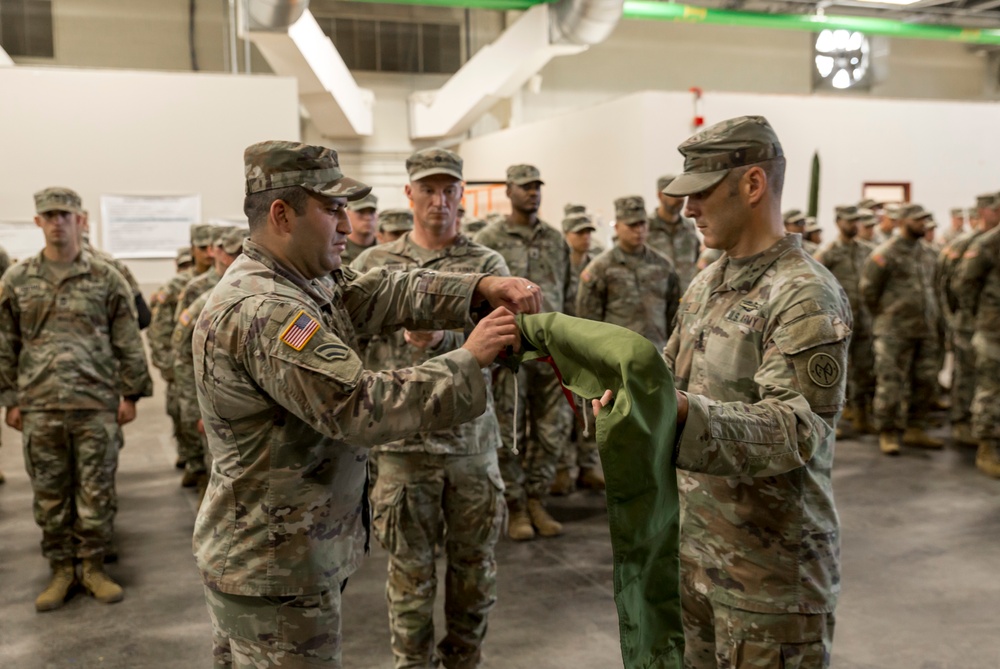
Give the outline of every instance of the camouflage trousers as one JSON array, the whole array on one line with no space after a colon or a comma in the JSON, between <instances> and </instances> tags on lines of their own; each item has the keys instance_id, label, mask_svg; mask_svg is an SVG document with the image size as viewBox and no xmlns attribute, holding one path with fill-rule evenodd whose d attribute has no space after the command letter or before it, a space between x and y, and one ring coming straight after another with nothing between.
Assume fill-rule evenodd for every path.
<instances>
[{"instance_id":1,"label":"camouflage trousers","mask_svg":"<svg viewBox=\"0 0 1000 669\"><path fill-rule=\"evenodd\" d=\"M585 400L581 415L586 417L589 422L587 436L583 435L584 430L578 421L573 421L571 434L565 445L558 469L572 470L575 466L581 469L595 469L599 464L599 453L596 441L596 428L589 404ZM580 398L576 398L579 402Z\"/></svg>"},{"instance_id":2,"label":"camouflage trousers","mask_svg":"<svg viewBox=\"0 0 1000 669\"><path fill-rule=\"evenodd\" d=\"M332 584L331 588L318 593L296 596L267 597L232 595L205 588L207 604L213 627L213 666L217 668L256 669L312 669L316 668L341 669L341 584Z\"/></svg>"},{"instance_id":3,"label":"camouflage trousers","mask_svg":"<svg viewBox=\"0 0 1000 669\"><path fill-rule=\"evenodd\" d=\"M372 494L374 531L381 544L389 551L387 594L392 648L396 669L434 667L434 603L437 587L435 544L443 533L447 563L444 598L446 635L437 646L437 655L447 669L472 669L479 666L481 648L487 629L487 615L496 602L496 562L493 550L507 518L496 451L473 455L382 452L378 453L378 478Z\"/></svg>"},{"instance_id":4,"label":"camouflage trousers","mask_svg":"<svg viewBox=\"0 0 1000 669\"><path fill-rule=\"evenodd\" d=\"M682 620L685 638L684 669L824 669L829 668L835 620L833 613L807 614L763 613L732 608L713 601L695 589L691 580L682 573L681 586Z\"/></svg>"},{"instance_id":5,"label":"camouflage trousers","mask_svg":"<svg viewBox=\"0 0 1000 669\"><path fill-rule=\"evenodd\" d=\"M880 336L875 338L875 369L877 382L874 403L874 420L876 428L882 431L903 431L906 427L927 428L927 416L938 388L939 342L933 338L901 338Z\"/></svg>"},{"instance_id":6,"label":"camouflage trousers","mask_svg":"<svg viewBox=\"0 0 1000 669\"><path fill-rule=\"evenodd\" d=\"M952 423L968 423L971 419L971 407L976 387L976 357L972 342L973 332L964 330L953 330L951 340L951 348L953 355L953 370L950 394L951 405L950 412L950 419Z\"/></svg>"},{"instance_id":7,"label":"camouflage trousers","mask_svg":"<svg viewBox=\"0 0 1000 669\"><path fill-rule=\"evenodd\" d=\"M494 384L494 397L503 448L499 451L499 462L509 504L523 506L527 497L545 498L553 480L571 429L572 413L553 369L545 363L529 362L522 365L517 375L517 414L515 422L515 393L514 374L506 368L498 369ZM512 453L516 421L518 454Z\"/></svg>"},{"instance_id":8,"label":"camouflage trousers","mask_svg":"<svg viewBox=\"0 0 1000 669\"><path fill-rule=\"evenodd\" d=\"M974 437L981 440L1000 440L1000 333L988 335L978 331L971 340L975 351L976 369L976 381L975 394L972 404L972 424Z\"/></svg>"},{"instance_id":9,"label":"camouflage trousers","mask_svg":"<svg viewBox=\"0 0 1000 669\"><path fill-rule=\"evenodd\" d=\"M34 495L33 509L35 521L43 531L41 546L43 555L50 560L99 557L105 553L112 540L114 518L117 508L115 477L122 436L115 412L84 410L67 411L27 411L23 413L23 440L24 458Z\"/></svg>"},{"instance_id":10,"label":"camouflage trousers","mask_svg":"<svg viewBox=\"0 0 1000 669\"><path fill-rule=\"evenodd\" d=\"M185 471L198 473L207 471L206 460L206 437L197 431L197 423L201 418L200 409L194 388L189 392L180 393L178 399L179 414L178 429L178 445L179 457L185 461Z\"/></svg>"},{"instance_id":11,"label":"camouflage trousers","mask_svg":"<svg viewBox=\"0 0 1000 669\"><path fill-rule=\"evenodd\" d=\"M866 410L875 393L876 386L874 372L874 357L873 342L870 334L854 332L849 347L847 388L847 397L851 406Z\"/></svg>"},{"instance_id":12,"label":"camouflage trousers","mask_svg":"<svg viewBox=\"0 0 1000 669\"><path fill-rule=\"evenodd\" d=\"M171 382L167 382L166 393L166 411L171 420L172 428L172 435L177 443L179 449L179 439L180 409L178 404L178 400L175 383Z\"/></svg>"}]
</instances>

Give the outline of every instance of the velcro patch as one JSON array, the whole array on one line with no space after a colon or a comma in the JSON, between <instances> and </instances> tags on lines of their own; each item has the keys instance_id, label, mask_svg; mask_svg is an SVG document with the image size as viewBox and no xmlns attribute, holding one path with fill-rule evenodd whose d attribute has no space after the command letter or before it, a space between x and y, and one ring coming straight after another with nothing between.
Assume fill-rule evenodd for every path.
<instances>
[{"instance_id":1,"label":"velcro patch","mask_svg":"<svg viewBox=\"0 0 1000 669\"><path fill-rule=\"evenodd\" d=\"M834 357L824 351L813 355L807 363L807 370L809 378L820 387L828 388L837 384L840 379L842 372L840 364Z\"/></svg>"},{"instance_id":2,"label":"velcro patch","mask_svg":"<svg viewBox=\"0 0 1000 669\"><path fill-rule=\"evenodd\" d=\"M320 328L320 323L303 310L300 310L292 322L285 329L280 336L281 341L292 348L297 351L301 351L311 338Z\"/></svg>"},{"instance_id":3,"label":"velcro patch","mask_svg":"<svg viewBox=\"0 0 1000 669\"><path fill-rule=\"evenodd\" d=\"M350 353L350 349L345 345L337 343L328 342L322 344L315 348L314 353L320 358L331 362L337 360L346 359Z\"/></svg>"}]
</instances>

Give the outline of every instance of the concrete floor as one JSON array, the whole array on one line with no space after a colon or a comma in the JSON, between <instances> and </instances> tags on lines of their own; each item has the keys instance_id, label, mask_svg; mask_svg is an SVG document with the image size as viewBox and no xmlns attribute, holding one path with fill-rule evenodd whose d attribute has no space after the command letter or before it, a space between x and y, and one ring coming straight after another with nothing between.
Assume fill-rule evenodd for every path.
<instances>
[{"instance_id":1,"label":"concrete floor","mask_svg":"<svg viewBox=\"0 0 1000 669\"><path fill-rule=\"evenodd\" d=\"M836 492L843 525L843 593L838 612L833 668L840 669L1000 669L1000 481L990 480L974 471L972 450L948 450L938 453L910 450L894 460L880 455L873 437L839 443L835 470ZM108 569L127 589L123 603L105 606L80 593L58 611L37 615L32 603L49 575L38 549L40 533L32 521L30 487L22 465L19 435L4 427L0 463L9 480L0 489L0 669L113 668L117 669L210 667L210 625L190 548L195 493L180 488L161 398L140 402L138 422L128 427L119 473L120 509L117 524L121 559ZM603 496L580 493L552 503L553 514L567 525L566 537L520 544L505 541L499 546L500 590L484 652L486 669L606 669L621 666L612 591L611 555ZM347 669L389 669L391 665L384 598L385 553L378 548L351 580L345 596L344 661Z\"/></svg>"}]
</instances>

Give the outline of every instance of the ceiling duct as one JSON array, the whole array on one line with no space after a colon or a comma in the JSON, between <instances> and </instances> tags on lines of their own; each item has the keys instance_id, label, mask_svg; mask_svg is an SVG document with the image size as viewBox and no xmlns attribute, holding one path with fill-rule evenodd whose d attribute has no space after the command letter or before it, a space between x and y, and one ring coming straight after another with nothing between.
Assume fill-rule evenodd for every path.
<instances>
[{"instance_id":1,"label":"ceiling duct","mask_svg":"<svg viewBox=\"0 0 1000 669\"><path fill-rule=\"evenodd\" d=\"M259 31L285 31L298 20L308 8L309 0L248 0L249 29Z\"/></svg>"},{"instance_id":2,"label":"ceiling duct","mask_svg":"<svg viewBox=\"0 0 1000 669\"><path fill-rule=\"evenodd\" d=\"M551 36L553 43L591 46L602 42L609 37L622 15L623 7L623 0L563 0L549 6L551 25Z\"/></svg>"}]
</instances>

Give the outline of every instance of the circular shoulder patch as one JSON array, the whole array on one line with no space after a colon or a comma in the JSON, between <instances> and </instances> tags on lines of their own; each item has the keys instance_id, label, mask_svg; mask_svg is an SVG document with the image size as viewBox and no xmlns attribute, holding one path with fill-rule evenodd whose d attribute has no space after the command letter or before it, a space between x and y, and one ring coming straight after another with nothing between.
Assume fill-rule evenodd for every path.
<instances>
[{"instance_id":1,"label":"circular shoulder patch","mask_svg":"<svg viewBox=\"0 0 1000 669\"><path fill-rule=\"evenodd\" d=\"M809 360L807 364L807 371L810 378L816 385L826 388L831 387L837 384L841 377L842 373L841 365L834 357L824 351L813 355Z\"/></svg>"}]
</instances>

